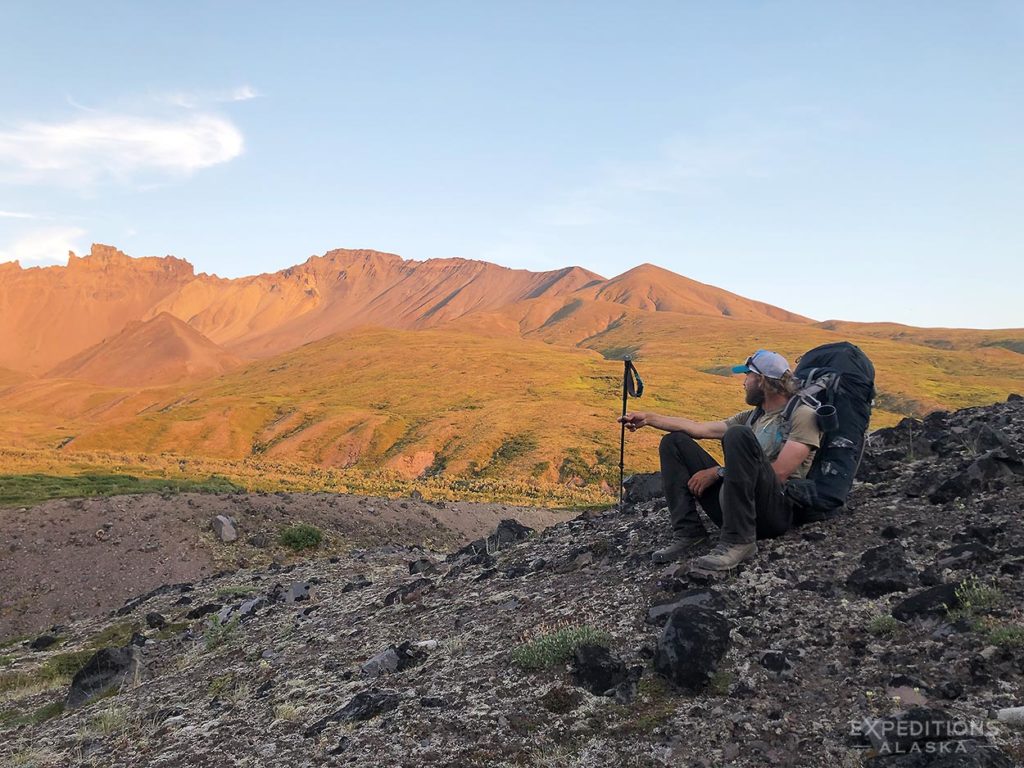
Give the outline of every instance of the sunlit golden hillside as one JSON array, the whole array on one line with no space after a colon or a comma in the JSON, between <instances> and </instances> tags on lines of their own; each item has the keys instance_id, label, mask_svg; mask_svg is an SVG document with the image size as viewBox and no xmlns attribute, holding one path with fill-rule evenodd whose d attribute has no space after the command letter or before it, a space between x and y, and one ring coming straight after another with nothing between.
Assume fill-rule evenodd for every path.
<instances>
[{"instance_id":1,"label":"sunlit golden hillside","mask_svg":"<svg viewBox=\"0 0 1024 768\"><path fill-rule=\"evenodd\" d=\"M372 292L354 284L345 289L366 306L385 299L391 308L406 285L419 310L397 312L392 328L361 326L340 297L306 326L262 308L258 337L264 350L287 345L289 350L246 362L239 352L253 349L255 336L241 332L244 301L220 312L208 278L201 281L204 321L172 314L180 300L160 299L159 322L128 319L112 335L34 378L31 359L19 370L0 371L0 447L19 451L19 470L70 466L87 456L92 464L124 464L124 455L156 457L150 466L194 468L197 457L213 462L222 472L252 484L254 463L286 467L290 485L302 467L394 478L394 482L518 482L547 487L582 487L609 494L617 476L622 357L632 355L646 381L648 394L630 408L685 414L701 419L721 418L743 408L739 382L728 369L759 347L775 348L793 360L810 347L844 338L859 344L877 364L879 393L873 427L888 425L905 415L992 402L1024 388L1024 331L918 329L888 324L820 323L645 265L611 280L569 270L534 277L470 261L432 267L448 275L454 269L476 297L455 312L457 294L423 303L430 284L396 258L365 252L376 282ZM627 469L654 469L658 434L646 431L628 436ZM217 344L199 329L215 324L238 333L239 344ZM107 293L104 323L131 312L113 306ZM314 330L333 324L355 326L325 336ZM325 264L317 261L309 274L326 284ZM440 304L450 315L432 323L431 308ZM252 293L228 284L225 297ZM175 263L174 280L192 274ZM287 330L274 337L270 317Z\"/></svg>"}]
</instances>

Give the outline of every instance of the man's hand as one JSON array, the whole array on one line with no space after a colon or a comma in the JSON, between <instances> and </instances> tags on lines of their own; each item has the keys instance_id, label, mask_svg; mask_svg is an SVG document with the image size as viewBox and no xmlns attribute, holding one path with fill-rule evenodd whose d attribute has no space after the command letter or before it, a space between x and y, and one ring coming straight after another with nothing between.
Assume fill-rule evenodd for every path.
<instances>
[{"instance_id":1,"label":"man's hand","mask_svg":"<svg viewBox=\"0 0 1024 768\"><path fill-rule=\"evenodd\" d=\"M648 414L645 412L629 412L624 416L619 418L617 422L624 424L629 431L634 432L638 429L648 425Z\"/></svg>"},{"instance_id":2,"label":"man's hand","mask_svg":"<svg viewBox=\"0 0 1024 768\"><path fill-rule=\"evenodd\" d=\"M720 467L712 467L707 469L700 470L692 474L688 483L688 488L694 496L699 496L712 487L721 479L718 474Z\"/></svg>"}]
</instances>

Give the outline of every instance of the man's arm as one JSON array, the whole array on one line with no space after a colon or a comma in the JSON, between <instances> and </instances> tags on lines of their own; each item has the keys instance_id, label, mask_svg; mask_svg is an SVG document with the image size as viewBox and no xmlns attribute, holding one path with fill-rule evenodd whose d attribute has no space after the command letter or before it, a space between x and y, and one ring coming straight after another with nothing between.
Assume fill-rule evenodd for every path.
<instances>
[{"instance_id":1,"label":"man's arm","mask_svg":"<svg viewBox=\"0 0 1024 768\"><path fill-rule=\"evenodd\" d=\"M666 416L652 412L632 412L618 419L619 423L624 423L630 431L634 431L645 426L650 426L668 432L682 432L695 439L721 439L725 433L727 428L726 421L698 422L687 418Z\"/></svg>"},{"instance_id":2,"label":"man's arm","mask_svg":"<svg viewBox=\"0 0 1024 768\"><path fill-rule=\"evenodd\" d=\"M781 484L785 484L793 473L804 461L810 453L812 447L803 443L792 440L788 440L784 445L776 460L772 463L772 467Z\"/></svg>"}]
</instances>

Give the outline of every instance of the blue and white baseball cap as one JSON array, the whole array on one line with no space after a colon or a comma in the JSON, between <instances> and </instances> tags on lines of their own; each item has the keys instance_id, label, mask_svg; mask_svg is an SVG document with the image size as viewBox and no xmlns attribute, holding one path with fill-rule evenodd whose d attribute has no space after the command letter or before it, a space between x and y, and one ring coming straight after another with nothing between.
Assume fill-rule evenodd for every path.
<instances>
[{"instance_id":1,"label":"blue and white baseball cap","mask_svg":"<svg viewBox=\"0 0 1024 768\"><path fill-rule=\"evenodd\" d=\"M780 379L790 368L788 361L781 355L775 352L761 349L757 351L746 360L744 364L732 368L733 373L747 373L752 372L773 379Z\"/></svg>"}]
</instances>

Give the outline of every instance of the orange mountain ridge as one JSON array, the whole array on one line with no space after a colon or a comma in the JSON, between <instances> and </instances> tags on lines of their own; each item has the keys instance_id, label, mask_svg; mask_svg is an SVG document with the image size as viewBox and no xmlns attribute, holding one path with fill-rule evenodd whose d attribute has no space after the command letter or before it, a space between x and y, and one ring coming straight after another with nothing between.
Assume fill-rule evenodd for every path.
<instances>
[{"instance_id":1,"label":"orange mountain ridge","mask_svg":"<svg viewBox=\"0 0 1024 768\"><path fill-rule=\"evenodd\" d=\"M121 332L131 322L156 318L162 313L173 316L228 353L250 359L272 356L327 336L367 325L406 330L436 327L465 319L505 333L529 333L573 314L591 318L583 323L588 329L603 328L629 310L674 312L683 314L810 323L807 318L709 286L646 263L609 281L579 266L545 272L509 269L485 262L461 259L405 260L396 255L367 250L335 250L279 272L235 279L195 273L191 265L175 257L133 259L111 246L93 245L90 255L82 258L70 253L68 266L24 269L15 263L0 266L0 366L37 375L49 370L65 375L86 375L76 355ZM181 370L216 370L229 359L210 366L208 348L199 342L191 347L200 357L192 365L179 356L158 378L180 365ZM87 376L100 376L97 366ZM133 373L126 380L139 381Z\"/></svg>"}]
</instances>

